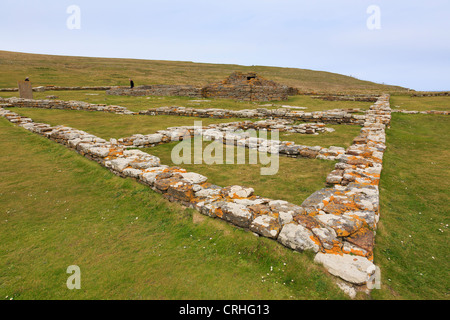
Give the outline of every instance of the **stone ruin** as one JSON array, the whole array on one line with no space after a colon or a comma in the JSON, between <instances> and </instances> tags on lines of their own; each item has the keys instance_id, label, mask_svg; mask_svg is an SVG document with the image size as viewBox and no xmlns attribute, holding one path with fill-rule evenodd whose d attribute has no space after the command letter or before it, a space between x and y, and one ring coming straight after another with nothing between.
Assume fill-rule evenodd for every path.
<instances>
[{"instance_id":1,"label":"stone ruin","mask_svg":"<svg viewBox=\"0 0 450 320\"><path fill-rule=\"evenodd\" d=\"M185 96L197 98L214 98L231 99L243 101L258 101L287 100L288 96L298 94L298 90L294 88L279 84L273 81L264 78L254 73L247 73L235 72L223 81L202 87L198 87L190 85L150 85L140 86L133 88L113 87L105 92L110 95L150 96Z\"/></svg>"},{"instance_id":2,"label":"stone ruin","mask_svg":"<svg viewBox=\"0 0 450 320\"><path fill-rule=\"evenodd\" d=\"M221 187L208 182L208 178L197 173L161 164L160 159L150 154L134 148L143 145L147 146L165 143L175 140L193 128L185 127L168 128L150 136L136 135L130 138L105 140L80 130L64 126L53 126L42 123L35 123L32 119L22 116L3 108L20 106L27 100L23 99L11 99L0 104L0 115L13 123L64 145L97 162L119 176L132 178L148 186L169 200L192 208L209 217L221 219L265 237L275 240L285 247L298 251L311 251L315 253L314 261L323 265L330 273L338 278L338 285L353 298L359 290L370 290L369 284L376 268L373 262L376 229L380 217L378 188L386 139L385 130L390 125L391 113L388 95L382 95L365 114L360 133L349 148L327 151L321 155L323 160L337 160L335 168L326 178L327 186L315 192L299 206L282 200L270 199L253 194L255 189L236 185ZM235 122L201 128L200 134L220 136L228 132L227 128L249 126L249 122ZM298 128L285 121L270 121L254 123L258 127L280 126L286 130L304 130L308 129L320 130L321 125L313 126L309 124L304 128ZM252 141L236 135L236 144L249 148L255 143L267 146L266 152L271 152L272 146L266 145L267 141ZM94 111L112 112L106 109L90 109ZM283 148L279 147L277 152L281 153Z\"/></svg>"},{"instance_id":3,"label":"stone ruin","mask_svg":"<svg viewBox=\"0 0 450 320\"><path fill-rule=\"evenodd\" d=\"M206 86L202 90L202 96L206 98L213 97L217 98L232 99L246 101L262 101L283 100L287 100L288 96L297 94L298 92L295 88L289 87L264 78L254 73L245 73L235 72L226 79L224 81Z\"/></svg>"}]
</instances>

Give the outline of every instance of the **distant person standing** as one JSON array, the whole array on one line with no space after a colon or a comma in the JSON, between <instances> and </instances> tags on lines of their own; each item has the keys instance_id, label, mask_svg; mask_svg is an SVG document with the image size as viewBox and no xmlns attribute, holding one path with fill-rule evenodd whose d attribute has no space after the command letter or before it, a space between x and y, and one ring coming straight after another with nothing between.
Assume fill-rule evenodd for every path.
<instances>
[{"instance_id":1,"label":"distant person standing","mask_svg":"<svg viewBox=\"0 0 450 320\"><path fill-rule=\"evenodd\" d=\"M134 81L131 79L129 79L130 83L130 89L133 89L134 87Z\"/></svg>"},{"instance_id":2,"label":"distant person standing","mask_svg":"<svg viewBox=\"0 0 450 320\"><path fill-rule=\"evenodd\" d=\"M29 81L29 77L26 77L24 81Z\"/></svg>"}]
</instances>

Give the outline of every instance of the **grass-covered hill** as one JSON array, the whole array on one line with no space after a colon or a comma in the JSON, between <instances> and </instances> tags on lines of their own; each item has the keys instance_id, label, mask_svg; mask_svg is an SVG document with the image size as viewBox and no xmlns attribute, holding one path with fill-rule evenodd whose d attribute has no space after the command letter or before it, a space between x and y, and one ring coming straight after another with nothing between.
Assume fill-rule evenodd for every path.
<instances>
[{"instance_id":1,"label":"grass-covered hill","mask_svg":"<svg viewBox=\"0 0 450 320\"><path fill-rule=\"evenodd\" d=\"M298 88L305 92L370 92L375 93L408 91L405 88L374 83L334 73L304 69L258 66L248 66L186 62L178 61L165 61L130 59L101 58L60 56L0 51L0 88L15 87L18 81L28 76L32 79L33 85L90 86L127 85L130 77L139 85L146 84L182 84L203 85L222 80L235 71L248 72L256 72L262 76L280 83Z\"/></svg>"}]
</instances>

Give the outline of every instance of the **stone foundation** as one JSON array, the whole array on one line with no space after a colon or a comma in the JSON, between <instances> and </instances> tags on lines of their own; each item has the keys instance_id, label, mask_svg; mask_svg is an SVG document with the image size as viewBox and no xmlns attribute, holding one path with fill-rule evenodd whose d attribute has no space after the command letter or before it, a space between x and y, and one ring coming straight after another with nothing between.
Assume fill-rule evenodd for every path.
<instances>
[{"instance_id":1,"label":"stone foundation","mask_svg":"<svg viewBox=\"0 0 450 320\"><path fill-rule=\"evenodd\" d=\"M73 87L61 86L53 86L49 85L51 86L41 86L35 87L34 86L33 91L39 92L52 91L70 91L81 90L100 91L104 91L108 90L112 87L110 86L77 86ZM0 92L17 92L19 88L0 88Z\"/></svg>"},{"instance_id":2,"label":"stone foundation","mask_svg":"<svg viewBox=\"0 0 450 320\"><path fill-rule=\"evenodd\" d=\"M111 105L97 104L91 104L86 102L78 101L74 101L52 100L53 99L43 100L24 99L18 98L10 98L6 99L0 98L0 105L4 107L10 108L14 107L29 108L56 109L67 110L99 111L120 114L127 114L132 115L137 113L131 111L124 107Z\"/></svg>"},{"instance_id":3,"label":"stone foundation","mask_svg":"<svg viewBox=\"0 0 450 320\"><path fill-rule=\"evenodd\" d=\"M213 98L230 99L244 101L260 101L287 100L288 96L298 94L298 90L294 88L278 84L259 76L255 73L244 74L239 72L235 72L222 82L211 84L204 87L196 87L188 85L158 85L142 86L134 88L114 87L105 92L110 95L152 96L184 96L200 98Z\"/></svg>"},{"instance_id":4,"label":"stone foundation","mask_svg":"<svg viewBox=\"0 0 450 320\"><path fill-rule=\"evenodd\" d=\"M253 188L234 185L222 187L209 183L207 177L180 168L161 165L158 158L139 150L130 150L114 139L107 141L79 130L63 126L51 126L47 124L35 123L29 118L23 117L0 107L0 115L19 126L60 143L95 161L121 177L130 177L148 186L168 199L195 209L207 216L221 219L265 237L276 240L282 245L297 251L311 250L316 254L315 261L322 264L329 272L345 282L344 286L353 295L356 289L360 290L364 289L369 277L375 269L373 262L373 254L375 234L380 215L378 187L385 148L385 130L390 124L391 113L388 95L383 95L370 109L364 117L361 132L350 147L337 157L338 162L333 172L326 178L329 186L314 193L300 205L295 205L282 200L275 200L255 195ZM155 143L160 137L153 136Z\"/></svg>"},{"instance_id":5,"label":"stone foundation","mask_svg":"<svg viewBox=\"0 0 450 320\"><path fill-rule=\"evenodd\" d=\"M324 100L325 101L351 101L370 102L375 102L377 101L379 96L377 95L341 95L325 94L327 95L312 96L311 98Z\"/></svg>"},{"instance_id":6,"label":"stone foundation","mask_svg":"<svg viewBox=\"0 0 450 320\"><path fill-rule=\"evenodd\" d=\"M309 112L299 111L287 108L273 109L260 108L256 109L231 110L225 109L218 109L214 108L208 109L200 109L181 107L161 107L138 112L139 114L154 115L167 115L184 116L206 118L218 118L222 119L231 118L266 119L287 119L295 121L317 122L337 124L355 124L362 125L364 122L364 115L358 115L341 109L323 111Z\"/></svg>"},{"instance_id":7,"label":"stone foundation","mask_svg":"<svg viewBox=\"0 0 450 320\"><path fill-rule=\"evenodd\" d=\"M200 88L188 85L152 85L148 86L142 86L136 87L132 89L123 87L113 87L105 92L110 95L137 96L184 96L196 98L202 98L202 88Z\"/></svg>"},{"instance_id":8,"label":"stone foundation","mask_svg":"<svg viewBox=\"0 0 450 320\"><path fill-rule=\"evenodd\" d=\"M324 124L308 123L294 126L288 125L281 125L278 121L268 120L269 121L249 122L251 121L216 124L202 127L188 126L167 128L148 135L137 134L129 137L118 139L117 143L126 148L144 148L153 147L157 145L192 138L196 136L201 136L209 140L219 141L225 144L257 150L260 152L272 153L297 158L314 158L326 160L335 160L341 155L345 153L345 148L332 146L328 148L324 148L319 146L312 146L298 145L293 142L286 141L272 140L250 136L248 132L241 132L239 131L252 129L257 130L270 130L275 129L282 131L297 132L303 134L318 134L318 132L330 132L335 130L326 128Z\"/></svg>"},{"instance_id":9,"label":"stone foundation","mask_svg":"<svg viewBox=\"0 0 450 320\"><path fill-rule=\"evenodd\" d=\"M133 112L124 107L111 105L97 104L92 104L80 101L44 100L38 100L14 98L0 98L0 104L7 108L17 107L32 108L55 109L74 110L97 111L134 115L138 114L151 116L160 115L186 116L204 118L218 118L222 119L233 118L260 119L282 119L294 121L316 122L336 124L348 124L363 125L365 116L356 114L350 110L339 109L323 111L310 112L306 112L287 108L273 109L260 108L256 109L232 110L212 108L208 109L200 109L181 107L163 107L145 110L138 112Z\"/></svg>"}]
</instances>

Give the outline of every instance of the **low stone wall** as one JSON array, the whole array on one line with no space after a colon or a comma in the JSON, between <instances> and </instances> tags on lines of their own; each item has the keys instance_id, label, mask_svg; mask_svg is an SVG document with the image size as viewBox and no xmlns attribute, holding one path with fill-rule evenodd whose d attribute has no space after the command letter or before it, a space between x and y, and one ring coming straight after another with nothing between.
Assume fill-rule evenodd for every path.
<instances>
[{"instance_id":1,"label":"low stone wall","mask_svg":"<svg viewBox=\"0 0 450 320\"><path fill-rule=\"evenodd\" d=\"M409 110L405 110L393 109L392 112L393 113L413 114L430 114L445 115L449 115L450 111L445 111L431 110L419 111Z\"/></svg>"},{"instance_id":2,"label":"low stone wall","mask_svg":"<svg viewBox=\"0 0 450 320\"><path fill-rule=\"evenodd\" d=\"M411 97L425 97L442 96L450 96L450 92L448 91L444 91L442 92L419 92L411 94Z\"/></svg>"},{"instance_id":3,"label":"low stone wall","mask_svg":"<svg viewBox=\"0 0 450 320\"><path fill-rule=\"evenodd\" d=\"M22 99L20 98L7 98L9 99L0 98L0 104L4 107L10 108L14 107L31 108L53 109L70 110L98 111L121 114L127 114L131 115L136 113L131 111L124 107L111 105L97 104L92 104L85 102L79 101L47 100Z\"/></svg>"},{"instance_id":4,"label":"low stone wall","mask_svg":"<svg viewBox=\"0 0 450 320\"><path fill-rule=\"evenodd\" d=\"M370 102L375 102L377 101L379 96L377 95L336 95L328 94L330 95L326 95L312 96L311 98L324 100L325 101L351 101Z\"/></svg>"},{"instance_id":5,"label":"low stone wall","mask_svg":"<svg viewBox=\"0 0 450 320\"><path fill-rule=\"evenodd\" d=\"M0 107L0 115L24 128L72 148L81 154L99 163L119 176L133 178L160 193L166 198L196 209L203 214L215 218L219 218L263 236L270 238L289 248L299 251L310 250L316 253L315 261L324 265L329 272L344 281L339 285L352 296L367 283L368 277L375 269L373 262L374 237L379 215L379 194L378 187L382 165L382 159L385 148L385 129L390 123L389 96L383 95L369 110L360 134L343 154L338 156L339 162L333 172L327 177L327 181L331 186L315 192L299 206L280 200L274 200L254 195L253 188L238 186L219 187L206 181L207 177L180 168L161 165L158 158L138 150L128 150L114 139L107 141L82 131L62 126L53 127L47 124L34 123L31 119L21 116Z\"/></svg>"},{"instance_id":6,"label":"low stone wall","mask_svg":"<svg viewBox=\"0 0 450 320\"><path fill-rule=\"evenodd\" d=\"M365 116L363 115L359 115L339 109L323 111L309 112L299 111L287 108L271 109L261 108L255 109L233 110L210 108L212 109L200 109L181 107L160 107L141 111L138 113L149 115L166 115L185 116L205 118L232 118L265 119L287 119L295 121L317 122L337 124L352 124L363 125Z\"/></svg>"},{"instance_id":7,"label":"low stone wall","mask_svg":"<svg viewBox=\"0 0 450 320\"><path fill-rule=\"evenodd\" d=\"M100 91L104 91L108 90L112 87L110 86L78 86L74 87L62 86L40 86L32 88L34 89L32 90L38 92L51 91L68 91L81 90ZM18 92L18 88L0 88L0 92Z\"/></svg>"},{"instance_id":8,"label":"low stone wall","mask_svg":"<svg viewBox=\"0 0 450 320\"><path fill-rule=\"evenodd\" d=\"M273 120L268 121L261 121L253 123L249 121L220 124L214 124L202 127L188 126L167 128L166 130L160 130L153 134L144 135L140 134L136 134L130 137L118 139L117 143L126 148L144 148L153 147L157 145L192 138L196 136L201 136L209 140L216 140L228 145L233 145L257 150L260 152L265 152L298 158L314 158L326 160L335 160L341 155L345 153L345 149L341 147L334 147L324 148L320 146L312 146L298 145L293 142L286 141L272 140L254 137L247 132L239 132L243 130L253 129L257 130L270 128L269 122L273 124ZM302 124L302 127L316 128L322 132L326 132L324 124ZM292 130L292 126L282 127L278 125L280 131Z\"/></svg>"},{"instance_id":9,"label":"low stone wall","mask_svg":"<svg viewBox=\"0 0 450 320\"><path fill-rule=\"evenodd\" d=\"M142 86L136 87L132 89L128 87L113 87L105 92L110 95L140 96L185 96L189 97L202 98L202 88L200 88L188 85L153 85L149 86Z\"/></svg>"},{"instance_id":10,"label":"low stone wall","mask_svg":"<svg viewBox=\"0 0 450 320\"><path fill-rule=\"evenodd\" d=\"M340 161L332 172L327 176L327 183L345 186L351 183L355 183L373 185L378 185L382 168L382 160L385 148L385 128L390 124L391 116L391 109L389 103L389 95L383 95L370 109L366 114L366 120L361 130L360 135L355 138L352 145L347 149L344 155L340 157Z\"/></svg>"},{"instance_id":11,"label":"low stone wall","mask_svg":"<svg viewBox=\"0 0 450 320\"><path fill-rule=\"evenodd\" d=\"M274 87L270 86L239 86L231 85L219 84L217 85L203 88L202 92L202 96L206 98L211 98L230 99L244 101L271 101L275 100L279 101L288 99L289 95L293 95L291 89L287 87L283 88Z\"/></svg>"},{"instance_id":12,"label":"low stone wall","mask_svg":"<svg viewBox=\"0 0 450 320\"><path fill-rule=\"evenodd\" d=\"M135 115L137 114L154 116L157 115L163 115L186 116L204 118L218 118L222 119L233 118L262 119L282 119L294 121L316 122L336 124L350 124L363 125L365 116L361 115L355 114L350 110L339 109L313 112L305 112L287 108L271 109L261 108L255 109L233 110L212 108L210 109L200 109L181 107L163 107L145 110L138 112L133 112L124 107L111 105L97 104L92 104L80 101L44 100L39 100L15 98L0 98L0 104L7 108L17 107L32 108L55 109L78 110L112 112L114 113Z\"/></svg>"}]
</instances>

